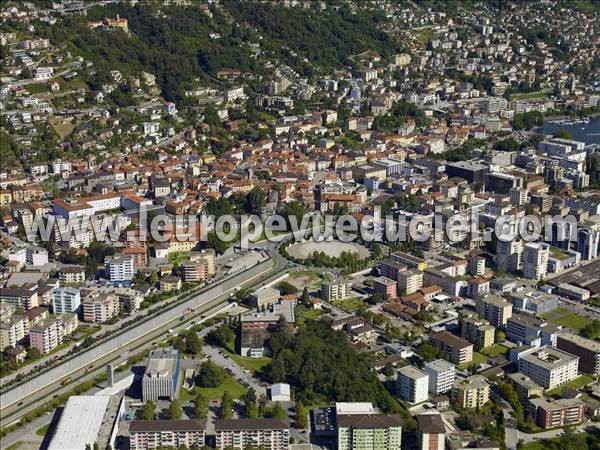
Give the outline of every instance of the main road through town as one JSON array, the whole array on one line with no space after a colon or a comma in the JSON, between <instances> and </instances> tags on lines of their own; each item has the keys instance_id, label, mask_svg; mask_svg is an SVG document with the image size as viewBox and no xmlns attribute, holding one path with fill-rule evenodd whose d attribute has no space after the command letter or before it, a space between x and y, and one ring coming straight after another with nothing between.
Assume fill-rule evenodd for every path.
<instances>
[{"instance_id":1,"label":"main road through town","mask_svg":"<svg viewBox=\"0 0 600 450\"><path fill-rule=\"evenodd\" d=\"M252 285L261 277L280 272L285 266L285 261L278 256L276 246L266 249L273 258L269 258L242 272L233 275L197 294L193 294L173 307L161 311L154 317L134 325L123 332L113 336L91 348L19 385L3 390L0 396L0 416L4 426L13 423L24 414L50 399L52 395L57 395L73 388L73 384L61 387L57 385L69 376L73 382L87 380L102 372L107 363L118 363L133 355L127 349L167 334L169 329L185 315L191 311L195 314L205 311L227 301L227 297L239 287Z\"/></svg>"}]
</instances>

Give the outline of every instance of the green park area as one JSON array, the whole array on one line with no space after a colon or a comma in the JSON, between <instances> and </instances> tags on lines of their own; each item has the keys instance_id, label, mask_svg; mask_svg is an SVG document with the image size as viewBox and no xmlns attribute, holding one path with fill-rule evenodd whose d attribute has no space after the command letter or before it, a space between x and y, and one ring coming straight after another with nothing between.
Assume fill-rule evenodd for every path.
<instances>
[{"instance_id":1,"label":"green park area","mask_svg":"<svg viewBox=\"0 0 600 450\"><path fill-rule=\"evenodd\" d=\"M592 322L589 318L574 313L567 310L563 308L558 308L543 315L544 319L557 325L567 327L573 330L578 332L584 328Z\"/></svg>"},{"instance_id":2,"label":"green park area","mask_svg":"<svg viewBox=\"0 0 600 450\"><path fill-rule=\"evenodd\" d=\"M551 390L546 391L546 394L552 396L560 396L564 389L571 389L576 390L593 382L595 380L590 376L586 375L582 375L574 379L567 383L557 387Z\"/></svg>"},{"instance_id":3,"label":"green park area","mask_svg":"<svg viewBox=\"0 0 600 450\"><path fill-rule=\"evenodd\" d=\"M495 344L493 345L488 347L482 350L481 349L481 353L489 358L494 358L499 355L507 355L509 348L501 344Z\"/></svg>"}]
</instances>

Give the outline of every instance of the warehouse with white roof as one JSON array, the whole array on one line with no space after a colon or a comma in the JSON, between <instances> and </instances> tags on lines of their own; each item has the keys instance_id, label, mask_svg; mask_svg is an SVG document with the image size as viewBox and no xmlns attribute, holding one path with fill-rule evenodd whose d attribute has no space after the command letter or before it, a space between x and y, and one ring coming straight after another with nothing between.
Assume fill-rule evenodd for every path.
<instances>
[{"instance_id":1,"label":"warehouse with white roof","mask_svg":"<svg viewBox=\"0 0 600 450\"><path fill-rule=\"evenodd\" d=\"M84 449L88 443L92 448L95 442L100 448L106 448L109 444L113 449L116 437L119 417L122 413L123 405L122 397L97 395L98 396L73 396L69 397L48 447L48 450L63 450Z\"/></svg>"}]
</instances>

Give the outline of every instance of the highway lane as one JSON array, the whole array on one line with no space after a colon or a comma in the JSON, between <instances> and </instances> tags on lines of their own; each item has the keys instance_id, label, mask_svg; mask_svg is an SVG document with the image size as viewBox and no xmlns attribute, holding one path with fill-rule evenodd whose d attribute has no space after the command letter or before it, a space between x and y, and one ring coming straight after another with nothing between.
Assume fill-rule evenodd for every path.
<instances>
[{"instance_id":1,"label":"highway lane","mask_svg":"<svg viewBox=\"0 0 600 450\"><path fill-rule=\"evenodd\" d=\"M6 414L7 408L25 400L32 395L78 371L96 363L103 363L108 355L122 353L122 348L155 330L162 328L167 324L179 318L190 309L195 309L220 296L230 292L253 279L267 272L283 269L279 263L273 267L271 258L245 271L235 275L214 286L192 297L146 321L138 324L121 334L112 337L97 346L83 352L72 359L61 364L20 385L5 391L0 397L0 413Z\"/></svg>"}]
</instances>

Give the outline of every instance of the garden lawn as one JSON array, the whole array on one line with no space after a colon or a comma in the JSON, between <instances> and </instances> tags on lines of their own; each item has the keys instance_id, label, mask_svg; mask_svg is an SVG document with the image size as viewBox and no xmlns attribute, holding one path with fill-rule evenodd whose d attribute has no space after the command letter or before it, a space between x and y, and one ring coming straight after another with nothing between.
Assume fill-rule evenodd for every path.
<instances>
[{"instance_id":1,"label":"garden lawn","mask_svg":"<svg viewBox=\"0 0 600 450\"><path fill-rule=\"evenodd\" d=\"M508 351L508 347L505 346L501 344L495 344L482 350L481 351L482 354L490 358L493 358L499 355L505 355Z\"/></svg>"},{"instance_id":2,"label":"garden lawn","mask_svg":"<svg viewBox=\"0 0 600 450\"><path fill-rule=\"evenodd\" d=\"M481 353L477 352L473 352L473 358L471 362L465 363L458 366L456 367L459 369L464 369L469 367L473 365L479 365L479 364L487 362L488 358L488 357Z\"/></svg>"},{"instance_id":3,"label":"garden lawn","mask_svg":"<svg viewBox=\"0 0 600 450\"><path fill-rule=\"evenodd\" d=\"M330 302L335 306L347 312L351 312L355 310L364 305L363 299L357 298L348 298L350 299L339 300L335 300Z\"/></svg>"},{"instance_id":4,"label":"garden lawn","mask_svg":"<svg viewBox=\"0 0 600 450\"><path fill-rule=\"evenodd\" d=\"M595 380L590 376L586 375L582 375L578 377L565 384L564 384L546 392L547 395L559 394L566 388L570 388L576 390L580 388L593 382Z\"/></svg>"},{"instance_id":5,"label":"garden lawn","mask_svg":"<svg viewBox=\"0 0 600 450\"><path fill-rule=\"evenodd\" d=\"M592 322L592 320L586 317L578 315L562 308L557 308L557 309L544 315L543 318L557 325L564 326L570 328L575 331L578 332L586 326Z\"/></svg>"},{"instance_id":6,"label":"garden lawn","mask_svg":"<svg viewBox=\"0 0 600 450\"><path fill-rule=\"evenodd\" d=\"M242 396L247 390L236 380L228 375L224 382L218 386L213 388L208 388L195 386L190 394L185 388L180 388L180 399L183 401L187 401L192 400L200 393L210 400L220 400L222 397L224 392L228 391L231 396L236 399Z\"/></svg>"}]
</instances>

